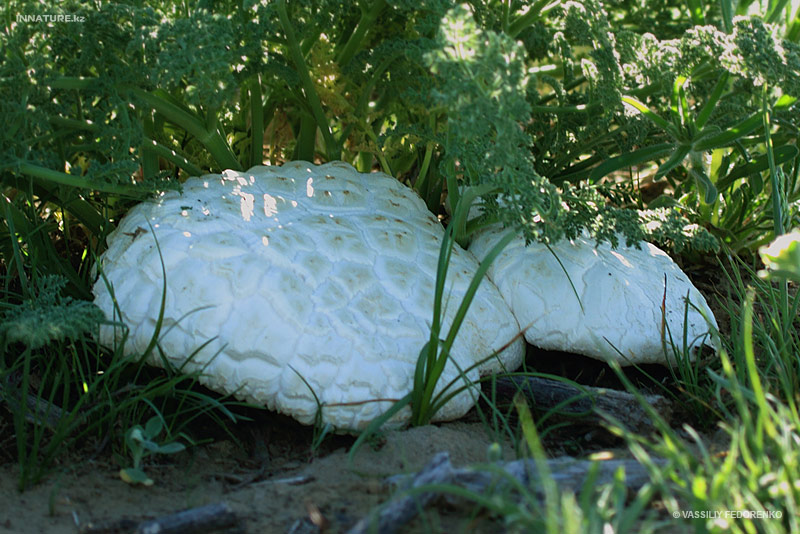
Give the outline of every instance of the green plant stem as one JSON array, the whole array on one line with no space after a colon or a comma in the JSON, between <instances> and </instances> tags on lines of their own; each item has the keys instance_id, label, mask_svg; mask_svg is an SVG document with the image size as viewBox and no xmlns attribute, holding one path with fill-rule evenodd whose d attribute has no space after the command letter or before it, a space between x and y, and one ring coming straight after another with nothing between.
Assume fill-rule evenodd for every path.
<instances>
[{"instance_id":1,"label":"green plant stem","mask_svg":"<svg viewBox=\"0 0 800 534\"><path fill-rule=\"evenodd\" d=\"M277 4L277 9L281 25L286 35L289 53L294 64L312 114L323 136L325 142L328 159L339 159L341 155L332 134L320 100L310 76L304 57L287 12L284 0L280 0Z\"/></svg>"},{"instance_id":2,"label":"green plant stem","mask_svg":"<svg viewBox=\"0 0 800 534\"><path fill-rule=\"evenodd\" d=\"M785 233L781 196L783 192L783 188L780 182L779 170L775 164L774 151L771 138L770 127L770 116L768 104L767 87L765 83L763 94L762 118L763 122L766 151L770 172L770 177L772 188L773 221L775 236L779 236Z\"/></svg>"},{"instance_id":3,"label":"green plant stem","mask_svg":"<svg viewBox=\"0 0 800 534\"><path fill-rule=\"evenodd\" d=\"M361 95L358 101L355 112L356 116L362 117L366 117L370 100L374 97L373 90L383 74L400 55L400 52L393 52L374 68L369 80L361 89Z\"/></svg>"},{"instance_id":4,"label":"green plant stem","mask_svg":"<svg viewBox=\"0 0 800 534\"><path fill-rule=\"evenodd\" d=\"M768 88L766 82L763 87L762 98L762 113L766 151L770 172L771 191L773 226L776 238L785 233L783 208L784 187L781 182L782 172L776 165L771 135L770 115L768 97ZM784 331L791 326L792 319L789 314L788 280L779 282L781 288L780 303Z\"/></svg>"},{"instance_id":5,"label":"green plant stem","mask_svg":"<svg viewBox=\"0 0 800 534\"><path fill-rule=\"evenodd\" d=\"M758 427L764 425L764 429L771 438L776 438L776 430L772 424L772 417L768 416L774 413L767 404L766 396L762 386L758 368L755 359L755 353L753 341L753 316L754 292L751 288L747 294L743 312L743 347L747 372L755 401L760 415L757 422ZM763 433L757 431L755 437L758 444L758 449L763 450Z\"/></svg>"},{"instance_id":6,"label":"green plant stem","mask_svg":"<svg viewBox=\"0 0 800 534\"><path fill-rule=\"evenodd\" d=\"M786 39L795 43L800 41L800 7L799 5L791 21L788 26L785 36Z\"/></svg>"},{"instance_id":7,"label":"green plant stem","mask_svg":"<svg viewBox=\"0 0 800 534\"><path fill-rule=\"evenodd\" d=\"M300 118L300 125L298 133L296 137L296 144L294 154L294 159L310 162L314 160L316 145L316 140L317 124L313 117L307 113L303 113Z\"/></svg>"},{"instance_id":8,"label":"green plant stem","mask_svg":"<svg viewBox=\"0 0 800 534\"><path fill-rule=\"evenodd\" d=\"M203 170L192 163L182 154L175 149L163 145L150 138L144 137L142 146L148 150L174 164L188 173L192 176L200 176L204 174Z\"/></svg>"},{"instance_id":9,"label":"green plant stem","mask_svg":"<svg viewBox=\"0 0 800 534\"><path fill-rule=\"evenodd\" d=\"M705 25L705 20L703 10L703 3L699 0L687 0L687 7L691 18L694 25Z\"/></svg>"},{"instance_id":10,"label":"green plant stem","mask_svg":"<svg viewBox=\"0 0 800 534\"><path fill-rule=\"evenodd\" d=\"M143 189L132 185L116 184L110 184L88 180L80 176L65 173L27 162L18 162L16 165L20 172L26 175L53 183L64 185L71 187L86 189L109 193L139 197L143 195Z\"/></svg>"},{"instance_id":11,"label":"green plant stem","mask_svg":"<svg viewBox=\"0 0 800 534\"><path fill-rule=\"evenodd\" d=\"M133 94L167 119L185 130L205 146L220 167L238 170L244 170L230 147L215 127L211 129L207 128L207 124L217 124L216 114L209 112L204 122L199 118L167 98L167 94L162 91L151 93L135 87L127 87ZM174 163L191 174L196 175L203 174L201 170L172 148L157 146L151 139L145 139L142 146L153 150L160 156ZM90 78L64 77L53 81L51 85L55 88L79 90L89 88L94 81ZM61 126L92 131L98 131L98 125L79 120L61 117L54 117L51 121Z\"/></svg>"},{"instance_id":12,"label":"green plant stem","mask_svg":"<svg viewBox=\"0 0 800 534\"><path fill-rule=\"evenodd\" d=\"M87 201L75 194L71 194L63 198L60 196L63 192L58 190L60 186L44 180L38 180L33 184L33 192L40 197L47 197L49 202L52 202L71 213L95 235L101 232L102 228L107 222L105 217ZM23 189L27 186L23 182L29 183L30 179L17 176L8 176L2 180L8 185L16 189Z\"/></svg>"},{"instance_id":13,"label":"green plant stem","mask_svg":"<svg viewBox=\"0 0 800 534\"><path fill-rule=\"evenodd\" d=\"M28 391L30 384L30 374L31 348L27 347L22 357L23 361L23 369L19 399L19 408L15 412L15 418L14 418L18 456L18 460L20 468L20 474L18 482L18 491L23 491L26 487L30 477L30 472L31 466L28 458L27 443L27 423L26 419Z\"/></svg>"},{"instance_id":14,"label":"green plant stem","mask_svg":"<svg viewBox=\"0 0 800 534\"><path fill-rule=\"evenodd\" d=\"M429 178L429 169L435 144L432 140L426 144L425 152L423 159L414 187L417 192L421 193L423 192Z\"/></svg>"},{"instance_id":15,"label":"green plant stem","mask_svg":"<svg viewBox=\"0 0 800 534\"><path fill-rule=\"evenodd\" d=\"M147 146L147 142L143 139L140 149L141 153L140 157L142 170L142 176L145 181L154 177L158 174L159 168L158 155ZM143 113L142 125L145 136L154 137L154 131L155 127L152 112Z\"/></svg>"},{"instance_id":16,"label":"green plant stem","mask_svg":"<svg viewBox=\"0 0 800 534\"><path fill-rule=\"evenodd\" d=\"M362 128L367 136L376 146L376 152L375 154L381 166L382 171L390 176L394 176L392 169L388 161L385 157L380 147L379 141L377 136L368 123L362 123Z\"/></svg>"},{"instance_id":17,"label":"green plant stem","mask_svg":"<svg viewBox=\"0 0 800 534\"><path fill-rule=\"evenodd\" d=\"M251 117L251 149L250 162L249 166L260 165L263 163L264 132L264 107L262 101L262 92L260 75L255 75L249 82L248 87Z\"/></svg>"},{"instance_id":18,"label":"green plant stem","mask_svg":"<svg viewBox=\"0 0 800 534\"><path fill-rule=\"evenodd\" d=\"M362 45L364 38L369 30L374 27L375 22L386 5L385 0L376 0L366 9L362 4L361 11L361 17L354 30L337 56L337 61L338 65L343 66L347 65Z\"/></svg>"},{"instance_id":19,"label":"green plant stem","mask_svg":"<svg viewBox=\"0 0 800 534\"><path fill-rule=\"evenodd\" d=\"M550 0L537 0L528 10L525 14L521 15L508 24L504 31L511 37L515 38L525 29L536 21L545 13L561 3L559 0L554 1Z\"/></svg>"},{"instance_id":20,"label":"green plant stem","mask_svg":"<svg viewBox=\"0 0 800 534\"><path fill-rule=\"evenodd\" d=\"M734 9L732 5L732 0L720 0L720 6L722 15L723 27L726 33L731 33L733 26Z\"/></svg>"},{"instance_id":21,"label":"green plant stem","mask_svg":"<svg viewBox=\"0 0 800 534\"><path fill-rule=\"evenodd\" d=\"M360 126L366 135L375 143L376 147L375 157L378 159L383 171L393 176L391 166L384 156L376 135L370 126L368 115L368 106L373 96L373 89L383 74L400 55L399 51L391 54L380 63L373 71L368 82L359 89L361 94L356 105L354 113L356 117L363 117L358 121L354 121L347 125L342 131L340 135L340 139L348 139L356 125Z\"/></svg>"},{"instance_id":22,"label":"green plant stem","mask_svg":"<svg viewBox=\"0 0 800 534\"><path fill-rule=\"evenodd\" d=\"M167 119L185 130L199 141L209 152L222 169L244 170L242 166L228 144L216 128L211 130L207 129L205 121L168 99L168 95L162 91L157 91L153 93L134 87L129 90L140 100L162 115Z\"/></svg>"}]
</instances>

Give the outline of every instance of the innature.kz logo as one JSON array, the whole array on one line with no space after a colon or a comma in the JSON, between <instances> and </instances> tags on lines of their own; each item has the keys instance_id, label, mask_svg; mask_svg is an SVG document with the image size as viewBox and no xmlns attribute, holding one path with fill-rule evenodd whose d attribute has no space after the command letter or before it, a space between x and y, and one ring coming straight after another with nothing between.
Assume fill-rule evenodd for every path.
<instances>
[{"instance_id":1,"label":"innature.kz logo","mask_svg":"<svg viewBox=\"0 0 800 534\"><path fill-rule=\"evenodd\" d=\"M84 22L85 18L84 16L69 14L63 14L51 15L47 14L43 15L28 15L16 14L16 22L21 23L19 22L29 23L34 22L39 23L43 22L47 23L52 22L66 23L75 22Z\"/></svg>"}]
</instances>

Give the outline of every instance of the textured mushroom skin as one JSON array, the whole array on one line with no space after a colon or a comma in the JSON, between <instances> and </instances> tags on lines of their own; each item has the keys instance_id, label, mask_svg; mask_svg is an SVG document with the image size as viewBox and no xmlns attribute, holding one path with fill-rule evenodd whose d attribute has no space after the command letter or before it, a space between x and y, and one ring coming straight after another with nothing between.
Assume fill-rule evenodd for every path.
<instances>
[{"instance_id":1,"label":"textured mushroom skin","mask_svg":"<svg viewBox=\"0 0 800 534\"><path fill-rule=\"evenodd\" d=\"M279 167L255 167L244 173L231 171L187 180L181 193L169 192L133 208L110 236L100 264L123 314L115 317L111 293L101 276L94 285L95 304L130 329L123 351L138 354L146 349L154 332L163 294L162 262L167 275L165 308L159 343L170 362L179 366L198 348L186 369L204 369L202 381L212 388L290 415L306 425L314 422L318 407L309 386L323 405L323 420L342 430L359 430L392 405L384 399L399 399L411 389L416 359L429 336L437 261L443 228L414 192L391 177L380 173L361 174L342 161L319 166L306 162L292 162ZM460 377L455 361L470 380L502 368L515 369L523 359L524 343L520 338L493 360L470 371L466 369L512 340L520 327L494 285L484 279L468 313L438 387ZM457 246L453 252L446 285L444 335L478 266L473 256ZM473 395L466 391L453 398L436 416L438 421L461 417L473 404ZM121 327L103 326L98 341L112 347L122 339ZM400 424L409 414L407 410L393 421Z\"/></svg>"},{"instance_id":2,"label":"textured mushroom skin","mask_svg":"<svg viewBox=\"0 0 800 534\"><path fill-rule=\"evenodd\" d=\"M603 360L615 359L622 365L652 363L673 364L674 360L670 346L670 335L677 349L683 348L684 319L686 295L690 302L686 324L691 358L702 344L712 344L707 317L716 331L715 319L704 298L667 254L650 243L640 242L640 249L622 244L614 251L607 242L596 247L594 240L583 237L573 241L563 240L551 246L552 254L544 244L532 243L526 247L524 239L517 236L491 265L488 275L498 286L525 332L527 342L544 349L572 352ZM482 231L470 244L469 248L480 260L502 236L502 230L495 226ZM667 354L662 344L662 331L667 342ZM661 327L664 317L668 329Z\"/></svg>"}]
</instances>

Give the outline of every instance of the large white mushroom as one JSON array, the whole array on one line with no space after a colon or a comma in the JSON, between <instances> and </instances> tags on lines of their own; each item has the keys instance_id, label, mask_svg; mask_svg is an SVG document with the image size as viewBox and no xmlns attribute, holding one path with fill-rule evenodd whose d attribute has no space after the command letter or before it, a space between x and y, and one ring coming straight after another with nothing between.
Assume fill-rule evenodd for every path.
<instances>
[{"instance_id":1,"label":"large white mushroom","mask_svg":"<svg viewBox=\"0 0 800 534\"><path fill-rule=\"evenodd\" d=\"M671 365L675 363L673 348L683 352L685 331L689 355L692 359L701 345L715 346L711 334L717 327L713 314L702 295L666 253L650 243L641 242L639 249L622 244L614 251L607 242L596 247L593 239L562 240L549 248L541 243L532 243L526 247L524 239L519 236L507 246L490 267L488 275L497 285L523 329L528 342L543 349L577 353L603 360L614 359L622 365L658 363ZM478 258L483 258L504 233L497 225L480 232L468 247Z\"/></svg>"},{"instance_id":2,"label":"large white mushroom","mask_svg":"<svg viewBox=\"0 0 800 534\"><path fill-rule=\"evenodd\" d=\"M202 381L210 387L290 415L305 424L313 423L321 401L323 420L342 430L361 429L391 405L386 399L399 399L411 389L416 359L430 332L436 267L443 229L418 196L398 181L381 173L362 174L341 161L320 166L305 162L292 162L279 167L255 167L246 172L230 172L186 180L182 194L171 191L131 209L108 239L108 249L101 259L102 271L114 294L101 276L94 286L96 305L130 329L124 348L126 353L144 352L153 335L162 301L162 261L166 276L166 297L159 345L172 363L180 365L197 350L186 369L203 369ZM496 358L471 371L466 369L512 340L519 332L518 324L494 285L484 279L461 328L438 388L464 375L473 382L482 374L520 365L525 344L520 338ZM447 276L444 327L445 334L478 265L472 255L455 247ZM436 416L437 421L458 418L474 404L473 395L466 391L453 398ZM111 347L122 339L123 328L106 325L100 331L100 343ZM115 313L114 298L122 315Z\"/></svg>"}]
</instances>

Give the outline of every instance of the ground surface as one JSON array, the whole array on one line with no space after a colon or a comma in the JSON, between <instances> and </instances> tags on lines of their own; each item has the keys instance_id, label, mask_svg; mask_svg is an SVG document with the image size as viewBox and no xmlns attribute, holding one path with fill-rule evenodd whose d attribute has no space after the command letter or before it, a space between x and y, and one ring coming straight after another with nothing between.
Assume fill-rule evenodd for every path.
<instances>
[{"instance_id":1,"label":"ground surface","mask_svg":"<svg viewBox=\"0 0 800 534\"><path fill-rule=\"evenodd\" d=\"M89 523L104 523L126 517L139 520L165 515L179 510L223 501L228 503L242 520L243 533L319 532L309 518L317 508L329 526L323 532L343 532L392 494L382 482L386 476L419 470L438 451L448 451L455 466L486 461L487 447L491 441L481 423L456 422L440 426L430 426L389 433L378 449L364 446L349 466L345 446L352 441L335 437L317 457L310 456L309 447L287 448L289 440L279 437L266 444L263 435L254 437L252 443L243 447L224 442L198 448L147 467L147 473L156 481L152 487L131 486L119 480L117 464L109 457L76 464L75 468L50 477L38 486L21 494L16 491L16 466L9 464L0 467L0 533L74 534ZM494 531L487 518L473 518L462 510L457 514L438 508L416 521L411 531L426 532L482 531Z\"/></svg>"},{"instance_id":2,"label":"ground surface","mask_svg":"<svg viewBox=\"0 0 800 534\"><path fill-rule=\"evenodd\" d=\"M222 434L215 426L208 432L218 440L173 456L159 456L146 461L145 471L156 482L152 487L132 486L119 479L119 468L130 465L130 460L114 455L107 447L98 452L92 443L64 457L55 472L35 487L21 494L16 491L17 471L10 439L13 426L0 427L0 435L7 442L0 460L0 534L77 534L90 525L107 526L122 519L142 521L167 515L183 510L220 502L228 503L242 523L238 533L330 534L344 532L390 498L394 490L384 482L387 476L420 471L437 452L448 451L454 467L487 462L488 447L499 440L506 460L516 459L514 445L503 438L503 431L495 432L490 417L483 422L475 409L460 421L390 432L360 448L351 465L347 453L355 438L348 436L328 436L317 450L312 450L313 430L285 417L252 408L243 414L253 420L238 423L231 428L236 441L221 439ZM439 499L401 533L505 532L503 522L469 504L454 507ZM599 418L571 422L543 433L544 443L550 455L584 457L592 452L612 450L616 457L627 455L621 442L598 426ZM588 385L619 388L613 373L602 363L576 356L529 353L528 359L538 359L539 371L577 378ZM518 424L509 406L498 401L497 406L511 415L506 420L512 428ZM544 412L534 410L534 417L541 421ZM490 413L482 403L482 413Z\"/></svg>"}]
</instances>

